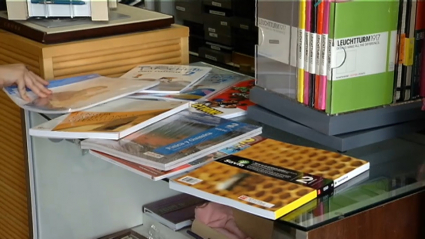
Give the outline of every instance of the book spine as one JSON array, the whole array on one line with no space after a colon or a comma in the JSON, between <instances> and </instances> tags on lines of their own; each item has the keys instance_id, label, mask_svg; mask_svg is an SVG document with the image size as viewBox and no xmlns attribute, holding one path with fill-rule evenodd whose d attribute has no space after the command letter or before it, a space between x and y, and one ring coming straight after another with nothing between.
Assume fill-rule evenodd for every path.
<instances>
[{"instance_id":1,"label":"book spine","mask_svg":"<svg viewBox=\"0 0 425 239\"><path fill-rule=\"evenodd\" d=\"M314 106L315 108L320 110L319 105L319 97L320 93L321 77L323 74L322 67L323 49L324 45L323 43L324 37L323 33L324 27L324 11L325 3L319 1L317 6L315 7L318 7L318 14L317 19L318 17L317 26L317 41L316 70L315 89L315 93Z\"/></svg>"},{"instance_id":2,"label":"book spine","mask_svg":"<svg viewBox=\"0 0 425 239\"><path fill-rule=\"evenodd\" d=\"M305 58L305 14L306 0L301 0L299 4L300 4L299 19L298 42L298 77L297 82L298 80L297 100L301 103L305 102L304 101L304 74L305 66L304 68Z\"/></svg>"},{"instance_id":3,"label":"book spine","mask_svg":"<svg viewBox=\"0 0 425 239\"><path fill-rule=\"evenodd\" d=\"M319 89L318 104L317 108L320 110L325 110L326 108L326 103L327 81L327 77L328 59L329 37L328 38L329 30L330 5L330 0L325 0L323 4L324 4L323 17L323 26L322 45L321 49L322 53L321 58L321 67L320 72L321 70Z\"/></svg>"},{"instance_id":4,"label":"book spine","mask_svg":"<svg viewBox=\"0 0 425 239\"><path fill-rule=\"evenodd\" d=\"M311 40L312 38L310 37L311 33L311 18L312 2L311 0L307 0L306 3L306 9L305 14L306 18L305 29L306 34L305 55L305 62L304 85L304 99L303 103L308 106L310 101L309 95L310 97L310 70L311 72L310 65L310 60L309 62Z\"/></svg>"}]
</instances>

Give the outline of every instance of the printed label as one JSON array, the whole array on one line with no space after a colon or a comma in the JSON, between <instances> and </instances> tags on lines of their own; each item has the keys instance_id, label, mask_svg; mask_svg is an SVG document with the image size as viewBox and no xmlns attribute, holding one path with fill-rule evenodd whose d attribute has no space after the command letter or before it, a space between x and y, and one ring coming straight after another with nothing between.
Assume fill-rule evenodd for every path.
<instances>
[{"instance_id":1,"label":"printed label","mask_svg":"<svg viewBox=\"0 0 425 239\"><path fill-rule=\"evenodd\" d=\"M214 6L221 7L222 4L218 2L213 1L210 3Z\"/></svg>"},{"instance_id":2,"label":"printed label","mask_svg":"<svg viewBox=\"0 0 425 239\"><path fill-rule=\"evenodd\" d=\"M215 33L216 31L216 29L212 28L211 29L209 26L208 31L211 32Z\"/></svg>"},{"instance_id":3,"label":"printed label","mask_svg":"<svg viewBox=\"0 0 425 239\"><path fill-rule=\"evenodd\" d=\"M248 25L240 24L240 28L242 29L249 30L249 26Z\"/></svg>"},{"instance_id":4,"label":"printed label","mask_svg":"<svg viewBox=\"0 0 425 239\"><path fill-rule=\"evenodd\" d=\"M291 27L291 46L290 65L293 67L297 67L298 62L297 61L297 47L298 43L297 39L298 35L298 28L296 27Z\"/></svg>"},{"instance_id":5,"label":"printed label","mask_svg":"<svg viewBox=\"0 0 425 239\"><path fill-rule=\"evenodd\" d=\"M390 39L389 54L388 71L393 71L395 70L395 66L397 59L396 59L397 41L397 31L392 31L390 35Z\"/></svg>"},{"instance_id":6,"label":"printed label","mask_svg":"<svg viewBox=\"0 0 425 239\"><path fill-rule=\"evenodd\" d=\"M178 181L192 185L198 184L199 183L203 181L203 180L189 176L185 176L185 177L178 179Z\"/></svg>"},{"instance_id":7,"label":"printed label","mask_svg":"<svg viewBox=\"0 0 425 239\"><path fill-rule=\"evenodd\" d=\"M258 18L259 35L260 41L258 47L258 55L260 55L289 65L290 47L290 27L287 25L262 18Z\"/></svg>"},{"instance_id":8,"label":"printed label","mask_svg":"<svg viewBox=\"0 0 425 239\"><path fill-rule=\"evenodd\" d=\"M221 51L221 48L217 46L213 45L210 45L210 48L216 50Z\"/></svg>"},{"instance_id":9,"label":"printed label","mask_svg":"<svg viewBox=\"0 0 425 239\"><path fill-rule=\"evenodd\" d=\"M388 49L388 41L389 35L387 31L382 33L379 33L352 37L339 39L335 39L332 48L331 64L332 70L332 80L341 80L386 72L387 67Z\"/></svg>"},{"instance_id":10,"label":"printed label","mask_svg":"<svg viewBox=\"0 0 425 239\"><path fill-rule=\"evenodd\" d=\"M225 16L225 12L222 12L213 10L209 10L209 13L222 16Z\"/></svg>"},{"instance_id":11,"label":"printed label","mask_svg":"<svg viewBox=\"0 0 425 239\"><path fill-rule=\"evenodd\" d=\"M209 33L209 36L216 38L218 38L218 34L214 33Z\"/></svg>"},{"instance_id":12,"label":"printed label","mask_svg":"<svg viewBox=\"0 0 425 239\"><path fill-rule=\"evenodd\" d=\"M155 153L156 152L152 152L148 151L150 152L146 152L143 154L151 157L158 158L158 159L163 157L163 155Z\"/></svg>"},{"instance_id":13,"label":"printed label","mask_svg":"<svg viewBox=\"0 0 425 239\"><path fill-rule=\"evenodd\" d=\"M306 72L310 72L310 64L309 60L310 50L310 46L309 48L311 41L310 35L311 33L307 31L305 33L305 47L304 52L305 50L304 59L304 69Z\"/></svg>"},{"instance_id":14,"label":"printed label","mask_svg":"<svg viewBox=\"0 0 425 239\"><path fill-rule=\"evenodd\" d=\"M304 59L305 53L304 55L305 41L305 30L303 29L299 29L298 32L298 68L303 70L304 68Z\"/></svg>"},{"instance_id":15,"label":"printed label","mask_svg":"<svg viewBox=\"0 0 425 239\"><path fill-rule=\"evenodd\" d=\"M224 21L222 21L219 23L223 26L228 26L228 23Z\"/></svg>"},{"instance_id":16,"label":"printed label","mask_svg":"<svg viewBox=\"0 0 425 239\"><path fill-rule=\"evenodd\" d=\"M216 57L206 54L205 53L205 58L215 61L218 61Z\"/></svg>"},{"instance_id":17,"label":"printed label","mask_svg":"<svg viewBox=\"0 0 425 239\"><path fill-rule=\"evenodd\" d=\"M238 199L248 202L264 207L269 208L271 208L275 205L270 203L269 203L256 199L243 195L242 195L238 197Z\"/></svg>"},{"instance_id":18,"label":"printed label","mask_svg":"<svg viewBox=\"0 0 425 239\"><path fill-rule=\"evenodd\" d=\"M316 57L315 71L317 75L324 75L321 72L321 66L322 42L322 34L316 34L316 51L315 59Z\"/></svg>"},{"instance_id":19,"label":"printed label","mask_svg":"<svg viewBox=\"0 0 425 239\"><path fill-rule=\"evenodd\" d=\"M320 58L321 56L320 63L321 67L320 72L321 75L326 76L328 71L328 50L329 42L327 33L322 35L321 46L321 53Z\"/></svg>"},{"instance_id":20,"label":"printed label","mask_svg":"<svg viewBox=\"0 0 425 239\"><path fill-rule=\"evenodd\" d=\"M310 65L309 68L309 72L312 74L316 74L316 48L317 34L315 33L310 33L309 54L309 61Z\"/></svg>"}]
</instances>

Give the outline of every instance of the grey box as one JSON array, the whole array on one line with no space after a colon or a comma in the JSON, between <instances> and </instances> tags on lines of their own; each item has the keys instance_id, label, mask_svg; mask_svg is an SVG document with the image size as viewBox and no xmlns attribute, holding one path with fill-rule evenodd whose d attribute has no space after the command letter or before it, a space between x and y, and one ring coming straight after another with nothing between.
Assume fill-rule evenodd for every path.
<instances>
[{"instance_id":1,"label":"grey box","mask_svg":"<svg viewBox=\"0 0 425 239\"><path fill-rule=\"evenodd\" d=\"M425 120L417 120L366 130L336 135L327 135L293 121L259 106L252 106L248 108L247 117L253 120L289 133L333 149L342 152L379 142L396 137L425 129Z\"/></svg>"},{"instance_id":2,"label":"grey box","mask_svg":"<svg viewBox=\"0 0 425 239\"><path fill-rule=\"evenodd\" d=\"M255 103L290 120L327 135L337 135L380 127L392 125L410 121L425 119L425 112L421 111L422 102L420 101L376 108L337 115L329 115L323 112L304 105L292 99L264 89L256 85L250 92L250 99Z\"/></svg>"}]
</instances>

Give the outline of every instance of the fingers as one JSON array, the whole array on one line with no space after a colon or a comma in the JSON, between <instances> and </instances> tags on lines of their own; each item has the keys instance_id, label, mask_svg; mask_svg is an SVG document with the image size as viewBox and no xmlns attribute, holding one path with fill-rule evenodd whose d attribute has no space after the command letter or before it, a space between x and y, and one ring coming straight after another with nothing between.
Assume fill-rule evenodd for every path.
<instances>
[{"instance_id":1,"label":"fingers","mask_svg":"<svg viewBox=\"0 0 425 239\"><path fill-rule=\"evenodd\" d=\"M50 84L48 83L50 82L46 81L31 71L29 71L29 73L34 82L34 83L41 91L42 92L47 95L52 93L51 90L48 89L44 86Z\"/></svg>"},{"instance_id":2,"label":"fingers","mask_svg":"<svg viewBox=\"0 0 425 239\"><path fill-rule=\"evenodd\" d=\"M36 80L42 84L47 86L49 83L49 82L43 79L39 76L33 72L31 71L28 72L36 79Z\"/></svg>"},{"instance_id":3,"label":"fingers","mask_svg":"<svg viewBox=\"0 0 425 239\"><path fill-rule=\"evenodd\" d=\"M28 97L26 89L26 87L24 79L23 80L22 78L18 80L17 83L18 90L21 97L23 99L28 102L32 100Z\"/></svg>"},{"instance_id":4,"label":"fingers","mask_svg":"<svg viewBox=\"0 0 425 239\"><path fill-rule=\"evenodd\" d=\"M40 88L44 88L43 87L40 83L35 80L29 72L28 71L25 75L24 73L24 81L27 87L33 91L34 93L40 97L46 97L47 95L47 94L43 92Z\"/></svg>"}]
</instances>

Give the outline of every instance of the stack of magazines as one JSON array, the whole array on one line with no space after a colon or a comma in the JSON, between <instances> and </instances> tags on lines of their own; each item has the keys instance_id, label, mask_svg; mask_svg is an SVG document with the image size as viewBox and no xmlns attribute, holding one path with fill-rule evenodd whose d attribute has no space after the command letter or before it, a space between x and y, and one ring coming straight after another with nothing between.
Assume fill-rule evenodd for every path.
<instances>
[{"instance_id":1,"label":"stack of magazines","mask_svg":"<svg viewBox=\"0 0 425 239\"><path fill-rule=\"evenodd\" d=\"M332 194L335 188L369 170L369 162L328 151L289 144L262 137L262 127L231 118L243 115L253 103L249 99L249 94L256 81L250 77L201 63L192 65L139 65L119 78L110 78L94 74L51 81L49 87L54 93L47 98L39 98L29 90L30 103L21 99L16 86L3 89L15 103L26 110L55 115L52 119L31 128L28 134L37 137L81 140L80 146L96 157L155 181L168 178L170 188L193 196L231 206L258 216L275 220L323 196Z\"/></svg>"},{"instance_id":2,"label":"stack of magazines","mask_svg":"<svg viewBox=\"0 0 425 239\"><path fill-rule=\"evenodd\" d=\"M50 81L48 88L54 93L47 98L39 98L28 89L31 101L27 102L20 98L18 89L14 86L3 89L17 105L24 109L42 114L54 115L51 120L30 128L29 135L37 137L81 140L81 147L97 157L154 180L160 180L201 166L218 158L229 150L229 145L234 145L261 134L261 127L228 119L244 114L248 106L253 105L249 100L249 91L255 81L249 77L205 64L201 63L193 65L139 65L117 79L94 74ZM213 106L212 101L221 103ZM222 107L227 102L227 107Z\"/></svg>"}]
</instances>

